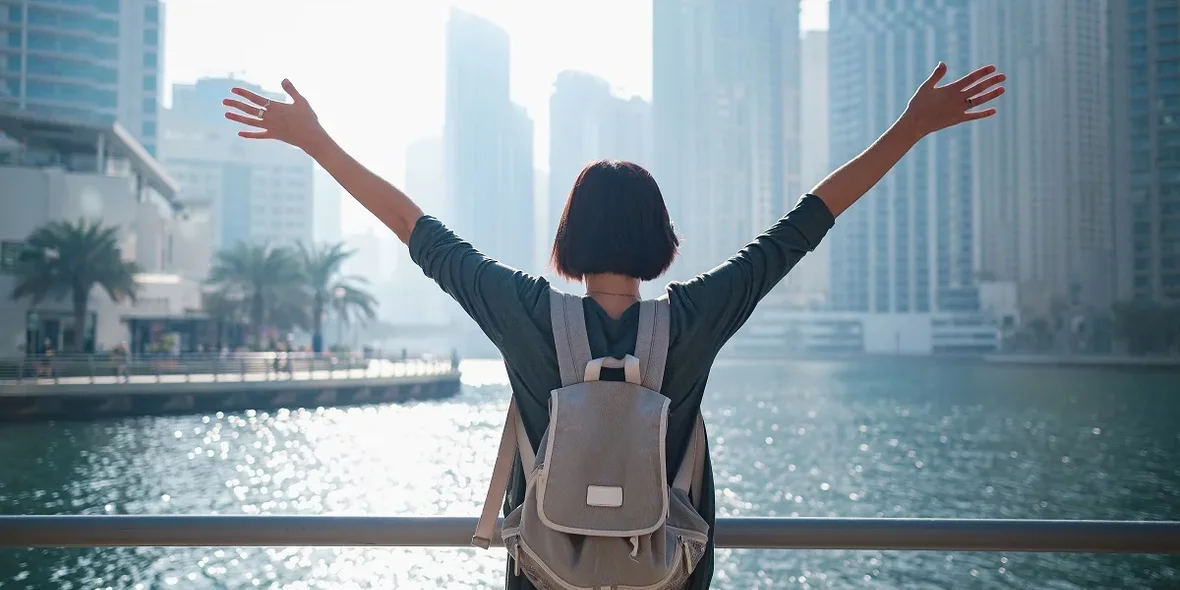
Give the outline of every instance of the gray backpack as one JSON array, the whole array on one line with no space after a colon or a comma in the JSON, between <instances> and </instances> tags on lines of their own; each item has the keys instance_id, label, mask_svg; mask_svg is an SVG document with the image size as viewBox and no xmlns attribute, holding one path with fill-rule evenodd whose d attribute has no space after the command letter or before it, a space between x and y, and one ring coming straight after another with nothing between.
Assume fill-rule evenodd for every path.
<instances>
[{"instance_id":1,"label":"gray backpack","mask_svg":"<svg viewBox=\"0 0 1180 590\"><path fill-rule=\"evenodd\" d=\"M501 533L504 544L518 568L540 590L670 590L684 588L706 548L709 527L692 504L699 501L705 449L704 425L698 413L688 449L670 487L667 482L665 445L670 399L660 394L668 348L670 315L667 297L641 302L636 357L591 359L581 297L553 291L550 299L554 338L563 386L551 392L549 403L549 426L534 454L513 400L510 406L486 502L471 543L488 548L510 475L515 450L519 451L527 480L525 502L505 518ZM599 381L602 368L623 368L627 381Z\"/></svg>"}]
</instances>

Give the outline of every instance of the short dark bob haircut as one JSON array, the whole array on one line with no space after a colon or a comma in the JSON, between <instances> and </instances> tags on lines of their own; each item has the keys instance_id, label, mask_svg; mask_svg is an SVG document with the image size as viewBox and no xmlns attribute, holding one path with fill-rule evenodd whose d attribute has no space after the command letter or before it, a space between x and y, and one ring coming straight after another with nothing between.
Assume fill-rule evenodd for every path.
<instances>
[{"instance_id":1,"label":"short dark bob haircut","mask_svg":"<svg viewBox=\"0 0 1180 590\"><path fill-rule=\"evenodd\" d=\"M550 262L558 275L569 280L582 281L587 275L611 273L647 281L654 280L668 270L676 256L679 244L660 190L652 175L642 167L630 162L615 160L600 160L588 164L580 173L569 195L557 229Z\"/></svg>"}]
</instances>

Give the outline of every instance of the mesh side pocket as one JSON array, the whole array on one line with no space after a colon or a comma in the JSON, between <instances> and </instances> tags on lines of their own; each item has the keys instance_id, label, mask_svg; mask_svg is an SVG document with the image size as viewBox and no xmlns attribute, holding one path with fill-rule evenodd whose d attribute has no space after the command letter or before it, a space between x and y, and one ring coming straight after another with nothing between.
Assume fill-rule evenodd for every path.
<instances>
[{"instance_id":1,"label":"mesh side pocket","mask_svg":"<svg viewBox=\"0 0 1180 590\"><path fill-rule=\"evenodd\" d=\"M538 565L527 551L521 549L519 536L512 536L504 539L506 548L513 559L518 570L537 590L566 590L566 588L550 578L544 569Z\"/></svg>"}]
</instances>

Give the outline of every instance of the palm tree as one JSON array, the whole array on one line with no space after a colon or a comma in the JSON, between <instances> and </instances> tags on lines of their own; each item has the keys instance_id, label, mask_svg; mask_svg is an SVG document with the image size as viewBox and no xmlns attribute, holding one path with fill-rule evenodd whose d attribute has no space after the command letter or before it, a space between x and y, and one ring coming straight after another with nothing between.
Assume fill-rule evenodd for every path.
<instances>
[{"instance_id":1,"label":"palm tree","mask_svg":"<svg viewBox=\"0 0 1180 590\"><path fill-rule=\"evenodd\" d=\"M297 254L289 248L275 247L265 244L250 244L239 242L235 247L217 253L207 282L216 288L223 297L243 301L247 307L246 314L253 329L256 342L260 342L263 331L274 314L274 308L289 291L296 289L304 282Z\"/></svg>"},{"instance_id":2,"label":"palm tree","mask_svg":"<svg viewBox=\"0 0 1180 590\"><path fill-rule=\"evenodd\" d=\"M347 322L350 317L374 319L377 304L375 298L362 288L368 282L362 277L343 274L342 267L344 262L354 255L355 251L346 249L343 243L326 245L300 246L301 259L306 282L305 287L310 299L310 319L313 335L313 347L316 353L323 352L323 322L325 312L329 307Z\"/></svg>"},{"instance_id":3,"label":"palm tree","mask_svg":"<svg viewBox=\"0 0 1180 590\"><path fill-rule=\"evenodd\" d=\"M84 350L86 320L90 293L97 286L102 288L113 301L119 302L126 298L134 301L138 286L134 276L141 271L136 263L124 260L118 242L118 227L104 226L99 222L80 220L76 222L56 221L34 230L26 240L24 253L18 260L13 270L17 281L10 297L15 300L28 298L34 306L48 298L60 299L69 296L72 305L75 335L73 346L75 353Z\"/></svg>"}]
</instances>

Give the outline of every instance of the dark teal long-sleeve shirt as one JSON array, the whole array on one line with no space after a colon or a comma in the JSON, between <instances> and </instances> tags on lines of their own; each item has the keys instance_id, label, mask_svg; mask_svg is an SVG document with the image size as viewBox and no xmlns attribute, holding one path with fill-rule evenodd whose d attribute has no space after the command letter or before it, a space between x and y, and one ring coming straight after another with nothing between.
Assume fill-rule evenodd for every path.
<instances>
[{"instance_id":1,"label":"dark teal long-sleeve shirt","mask_svg":"<svg viewBox=\"0 0 1180 590\"><path fill-rule=\"evenodd\" d=\"M831 212L818 197L806 194L788 214L721 265L686 282L668 285L671 312L670 343L662 393L672 399L667 433L668 473L672 474L684 455L695 416L699 412L710 370L719 351L750 316L761 299L824 237L835 221ZM547 280L508 267L481 253L431 216L424 216L416 224L409 241L410 258L469 314L502 353L512 389L530 439L536 446L548 424L548 398L551 391L562 386L552 337ZM586 298L584 312L593 357L633 355L638 325L638 304L632 306L618 319L611 318L593 299ZM712 530L715 520L714 486L711 462L706 462L701 511L710 526L710 544L688 588L701 590L709 587L713 572ZM505 503L505 515L524 500L524 478L518 459ZM531 590L532 584L514 574L510 562L506 587L510 590Z\"/></svg>"}]
</instances>

